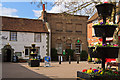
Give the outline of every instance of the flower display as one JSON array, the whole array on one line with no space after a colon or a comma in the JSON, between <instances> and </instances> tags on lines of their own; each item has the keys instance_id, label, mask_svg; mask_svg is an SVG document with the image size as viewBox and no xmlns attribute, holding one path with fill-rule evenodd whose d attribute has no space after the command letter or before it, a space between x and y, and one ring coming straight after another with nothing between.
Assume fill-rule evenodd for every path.
<instances>
[{"instance_id":1,"label":"flower display","mask_svg":"<svg viewBox=\"0 0 120 80\"><path fill-rule=\"evenodd\" d=\"M39 59L35 59L31 58L31 59L28 60L37 60Z\"/></svg>"},{"instance_id":2,"label":"flower display","mask_svg":"<svg viewBox=\"0 0 120 80\"><path fill-rule=\"evenodd\" d=\"M120 75L120 72L116 70L112 71L112 69L107 68L104 70L100 69L102 68L98 68L96 69L83 69L82 72L84 73L91 74L96 75L94 74L101 75Z\"/></svg>"},{"instance_id":3,"label":"flower display","mask_svg":"<svg viewBox=\"0 0 120 80\"><path fill-rule=\"evenodd\" d=\"M103 44L99 43L94 45L93 44L91 45L90 43L90 47L120 47L116 44Z\"/></svg>"},{"instance_id":4,"label":"flower display","mask_svg":"<svg viewBox=\"0 0 120 80\"><path fill-rule=\"evenodd\" d=\"M113 25L120 26L117 24L112 23L114 22L106 22L105 24L102 22L98 22L100 23L96 23L92 25Z\"/></svg>"}]
</instances>

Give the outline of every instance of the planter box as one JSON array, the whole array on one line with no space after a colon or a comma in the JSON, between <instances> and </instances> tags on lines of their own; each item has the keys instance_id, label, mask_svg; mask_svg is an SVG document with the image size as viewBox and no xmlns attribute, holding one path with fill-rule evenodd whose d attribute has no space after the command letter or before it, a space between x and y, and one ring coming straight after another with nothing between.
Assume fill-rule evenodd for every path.
<instances>
[{"instance_id":1,"label":"planter box","mask_svg":"<svg viewBox=\"0 0 120 80\"><path fill-rule=\"evenodd\" d=\"M98 37L104 37L102 36L107 37L113 37L114 32L117 27L118 26L112 25L94 25L93 27L95 31L95 36Z\"/></svg>"},{"instance_id":2,"label":"planter box","mask_svg":"<svg viewBox=\"0 0 120 80\"><path fill-rule=\"evenodd\" d=\"M29 64L30 67L39 67L40 66L39 62L40 64L40 60L29 60L28 64Z\"/></svg>"},{"instance_id":3,"label":"planter box","mask_svg":"<svg viewBox=\"0 0 120 80\"><path fill-rule=\"evenodd\" d=\"M110 75L99 75L101 76L96 75L92 75L78 71L77 72L77 80L120 80L120 76Z\"/></svg>"},{"instance_id":4,"label":"planter box","mask_svg":"<svg viewBox=\"0 0 120 80\"><path fill-rule=\"evenodd\" d=\"M91 51L90 55L94 58L103 58L101 57L109 58L118 58L119 47L97 47L95 51L93 52ZM93 48L89 48L92 49L93 51Z\"/></svg>"},{"instance_id":5,"label":"planter box","mask_svg":"<svg viewBox=\"0 0 120 80\"><path fill-rule=\"evenodd\" d=\"M111 15L114 5L109 3L106 3L97 5L96 6L98 13L99 16L106 17L111 16Z\"/></svg>"}]
</instances>

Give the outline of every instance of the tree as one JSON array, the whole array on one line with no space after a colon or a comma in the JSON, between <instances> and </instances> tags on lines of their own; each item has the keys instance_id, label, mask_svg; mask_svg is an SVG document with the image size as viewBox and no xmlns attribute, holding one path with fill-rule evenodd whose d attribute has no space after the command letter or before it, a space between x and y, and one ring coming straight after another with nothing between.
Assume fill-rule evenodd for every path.
<instances>
[{"instance_id":1,"label":"tree","mask_svg":"<svg viewBox=\"0 0 120 80\"><path fill-rule=\"evenodd\" d=\"M75 14L79 13L81 15L82 14L86 15L84 14L90 15L95 13L96 12L95 5L97 5L97 4L105 1L107 0L51 0L55 3L51 6L58 5L62 5L67 9L64 11L62 11L70 14ZM37 3L38 8L39 7L43 5L41 4L46 4L47 6L47 3L48 5L47 0L39 0L41 1ZM116 2L117 4L119 0L108 0L106 1L111 2L115 4L116 6ZM35 3L36 1L37 0L32 0L32 3Z\"/></svg>"}]
</instances>

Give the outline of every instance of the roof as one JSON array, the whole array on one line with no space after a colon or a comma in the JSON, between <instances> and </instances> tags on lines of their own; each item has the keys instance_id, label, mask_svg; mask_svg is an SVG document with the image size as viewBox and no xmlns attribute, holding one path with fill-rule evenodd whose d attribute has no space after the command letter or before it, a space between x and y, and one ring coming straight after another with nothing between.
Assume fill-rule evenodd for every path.
<instances>
[{"instance_id":1,"label":"roof","mask_svg":"<svg viewBox=\"0 0 120 80\"><path fill-rule=\"evenodd\" d=\"M48 32L47 27L46 26L42 26L44 25L42 20L35 19L31 19L21 18L10 17L0 16L1 17L2 17L2 30L5 31L15 31L30 32Z\"/></svg>"},{"instance_id":2,"label":"roof","mask_svg":"<svg viewBox=\"0 0 120 80\"><path fill-rule=\"evenodd\" d=\"M61 14L73 16L84 17L88 17L90 16L80 15L69 14L65 12L61 13L48 13L46 14L55 15L60 15Z\"/></svg>"},{"instance_id":3,"label":"roof","mask_svg":"<svg viewBox=\"0 0 120 80\"><path fill-rule=\"evenodd\" d=\"M87 21L89 22L93 21L97 19L98 19L98 13L97 12Z\"/></svg>"}]
</instances>

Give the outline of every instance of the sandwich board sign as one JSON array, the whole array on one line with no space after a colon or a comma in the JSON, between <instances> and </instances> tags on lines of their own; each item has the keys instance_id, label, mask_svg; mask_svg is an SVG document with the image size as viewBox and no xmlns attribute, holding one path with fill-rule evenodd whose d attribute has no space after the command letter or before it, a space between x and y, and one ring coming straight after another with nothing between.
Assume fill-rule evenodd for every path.
<instances>
[{"instance_id":1,"label":"sandwich board sign","mask_svg":"<svg viewBox=\"0 0 120 80\"><path fill-rule=\"evenodd\" d=\"M44 58L45 63L45 67L50 67L50 56L45 56L45 60Z\"/></svg>"}]
</instances>

